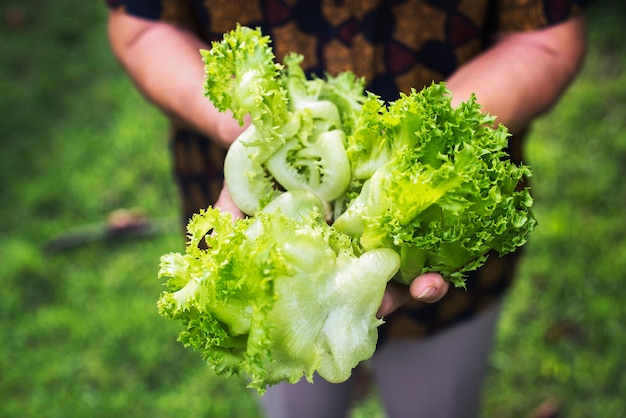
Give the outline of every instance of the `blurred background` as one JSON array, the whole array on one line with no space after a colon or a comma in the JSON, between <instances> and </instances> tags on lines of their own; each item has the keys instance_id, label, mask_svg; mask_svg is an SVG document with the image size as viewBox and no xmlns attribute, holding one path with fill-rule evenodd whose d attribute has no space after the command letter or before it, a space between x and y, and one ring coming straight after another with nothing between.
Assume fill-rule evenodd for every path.
<instances>
[{"instance_id":1,"label":"blurred background","mask_svg":"<svg viewBox=\"0 0 626 418\"><path fill-rule=\"evenodd\" d=\"M155 304L163 285L157 277L159 255L184 249L176 190L171 179L166 120L138 95L109 52L105 32L105 9L102 2L3 1L0 6L0 345L0 417L256 417L256 394L245 389L243 380L215 378L198 355L175 341L180 328L157 315ZM626 303L626 181L626 8L620 0L597 2L590 9L590 49L584 71L556 108L537 123L528 142L528 162L532 167L536 214L540 225L530 241L520 277L508 299L490 369L484 400L483 417L621 417L626 409ZM353 417L382 417L375 389L354 409Z\"/></svg>"}]
</instances>

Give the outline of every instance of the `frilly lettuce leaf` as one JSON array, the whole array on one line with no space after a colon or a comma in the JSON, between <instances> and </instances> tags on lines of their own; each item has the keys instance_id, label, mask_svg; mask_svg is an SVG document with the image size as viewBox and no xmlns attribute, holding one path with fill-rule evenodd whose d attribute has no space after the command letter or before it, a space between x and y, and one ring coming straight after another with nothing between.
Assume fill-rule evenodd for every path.
<instances>
[{"instance_id":1,"label":"frilly lettuce leaf","mask_svg":"<svg viewBox=\"0 0 626 418\"><path fill-rule=\"evenodd\" d=\"M366 178L347 209L335 221L334 228L359 239L364 250L376 248L394 248L402 257L402 266L398 279L406 284L418 275L430 271L438 271L457 286L464 286L465 274L483 264L489 251L494 250L503 255L524 244L537 223L531 212L532 200L528 188L517 189L518 184L532 173L527 166L512 164L506 151L509 134L504 126L493 127L494 118L482 113L474 97L454 109L450 103L450 95L443 82L401 97L385 107L373 97L366 103L355 133L350 139L348 151L354 175Z\"/></svg>"},{"instance_id":2,"label":"frilly lettuce leaf","mask_svg":"<svg viewBox=\"0 0 626 418\"><path fill-rule=\"evenodd\" d=\"M338 382L346 380L355 366L373 354L377 340L377 328L383 321L375 317L387 282L399 268L399 257L392 249L378 249L356 255L349 237L338 232L324 222L320 212L323 204L308 192L286 193L253 218L233 220L230 215L211 208L194 215L188 226L189 240L185 254L172 253L162 256L159 275L167 279L167 290L162 293L158 303L159 312L164 316L183 323L184 329L178 338L182 343L199 351L217 373L224 376L246 374L250 380L250 386L263 393L267 386L285 380L293 383L304 377L312 382L315 370L327 381Z\"/></svg>"},{"instance_id":3,"label":"frilly lettuce leaf","mask_svg":"<svg viewBox=\"0 0 626 418\"><path fill-rule=\"evenodd\" d=\"M262 35L259 29L237 26L237 29L225 34L222 41L211 43L211 50L201 50L206 75L204 86L205 95L210 98L215 107L222 112L231 111L236 119L242 124L246 115L251 115L253 121L266 137L273 141L280 138L279 128L287 124L289 118L286 93L279 79L283 66L275 62L275 57L270 46L270 37Z\"/></svg>"}]
</instances>

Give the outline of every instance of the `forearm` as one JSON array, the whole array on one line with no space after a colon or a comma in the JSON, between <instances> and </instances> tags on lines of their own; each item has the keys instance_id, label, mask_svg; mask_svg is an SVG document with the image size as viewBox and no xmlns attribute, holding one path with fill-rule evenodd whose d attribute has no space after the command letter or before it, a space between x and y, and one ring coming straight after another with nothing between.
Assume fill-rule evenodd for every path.
<instances>
[{"instance_id":1,"label":"forearm","mask_svg":"<svg viewBox=\"0 0 626 418\"><path fill-rule=\"evenodd\" d=\"M219 113L203 93L204 69L199 50L209 46L187 30L163 23L144 20L111 11L109 18L109 38L113 52L144 96L158 107L176 123L203 133L227 146L233 141L240 128L228 114Z\"/></svg>"},{"instance_id":2,"label":"forearm","mask_svg":"<svg viewBox=\"0 0 626 418\"><path fill-rule=\"evenodd\" d=\"M581 66L584 58L586 42L583 17L577 17L562 24L539 31L502 36L494 46L461 68L447 80L447 86L452 91L454 105L468 99L471 93L475 93L479 103L483 106L483 110L497 117L497 122L504 124L514 133L522 131L529 125L532 120L552 107L558 100L567 86L571 83Z\"/></svg>"}]
</instances>

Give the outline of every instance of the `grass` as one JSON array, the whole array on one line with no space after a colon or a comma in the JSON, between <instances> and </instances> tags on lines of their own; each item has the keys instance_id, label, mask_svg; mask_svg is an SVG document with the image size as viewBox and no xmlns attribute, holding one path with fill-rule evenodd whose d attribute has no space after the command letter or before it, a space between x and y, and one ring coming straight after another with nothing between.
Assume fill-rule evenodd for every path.
<instances>
[{"instance_id":1,"label":"grass","mask_svg":"<svg viewBox=\"0 0 626 418\"><path fill-rule=\"evenodd\" d=\"M594 9L591 22L589 56L581 76L559 105L536 125L528 145L529 162L534 168L537 215L541 223L529 246L520 279L510 295L493 361L493 367L486 393L487 416L524 416L530 406L548 400L559 405L563 417L619 417L626 409L622 395L626 392L626 379L622 372L626 365L623 354L626 348L622 335L626 325L626 310L623 303L626 262L626 224L622 216L626 201L626 186L623 181L626 158L626 59L622 30L615 30L618 17L624 15L624 7L608 13Z\"/></svg>"},{"instance_id":2,"label":"grass","mask_svg":"<svg viewBox=\"0 0 626 418\"><path fill-rule=\"evenodd\" d=\"M258 417L255 398L238 379L218 379L209 372L199 357L173 340L179 329L156 315L155 302L162 286L156 276L159 255L182 248L176 191L170 175L166 120L134 90L110 54L104 34L104 8L100 3L27 1L0 5L0 83L1 99L0 208L0 280L2 287L0 294L0 417L108 417L116 415L139 417ZM626 394L623 287L626 258L625 186L623 181L626 159L626 57L622 6L596 8L592 10L590 55L583 73L557 107L535 125L528 144L529 163L533 166L537 216L541 224L527 249L527 255L503 316L485 392L483 417L524 417L545 401L554 402L565 417L618 417L626 408ZM105 239L55 253L44 252L47 242L78 230L102 227L110 213L120 208L140 208L150 220L166 220L165 229L142 239ZM383 416L374 393L354 412L355 417Z\"/></svg>"}]
</instances>

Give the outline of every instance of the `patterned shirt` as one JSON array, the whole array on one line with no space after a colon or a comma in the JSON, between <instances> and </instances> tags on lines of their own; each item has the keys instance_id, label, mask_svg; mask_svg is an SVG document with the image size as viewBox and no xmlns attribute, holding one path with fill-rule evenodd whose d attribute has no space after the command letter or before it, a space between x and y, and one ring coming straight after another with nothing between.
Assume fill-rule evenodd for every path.
<instances>
[{"instance_id":1,"label":"patterned shirt","mask_svg":"<svg viewBox=\"0 0 626 418\"><path fill-rule=\"evenodd\" d=\"M504 0L500 1L478 0L269 0L259 1L237 0L107 0L109 7L148 19L157 19L189 28L207 41L220 40L225 32L232 30L237 22L245 26L260 27L265 34L271 37L275 55L280 59L289 52L296 51L304 55L303 66L309 74L321 76L326 72L333 74L343 71L351 70L368 81L367 89L389 100L396 98L399 91L408 93L411 87L419 89L434 80L442 80L486 47L495 33L530 30L561 22L580 9L579 2L564 0Z\"/></svg>"},{"instance_id":2,"label":"patterned shirt","mask_svg":"<svg viewBox=\"0 0 626 418\"><path fill-rule=\"evenodd\" d=\"M162 21L190 29L207 42L219 40L238 23L245 26L260 27L263 33L271 37L275 55L279 60L291 51L304 55L303 67L308 74L320 76L350 70L367 81L367 89L387 100L395 100L401 92L408 93L411 88L420 89L434 81L442 81L488 46L495 34L538 29L564 21L584 8L583 0L307 0L107 0L108 6L112 9L146 19ZM439 303L429 304L412 301L385 318L386 323L380 327L380 339L415 337L427 335L477 313L501 296L513 279L520 251L500 258L495 254L490 256L486 265L468 277L467 290L452 288ZM183 199L185 220L197 211L214 203L222 186L224 151L211 140L197 133L174 128L172 138L175 173ZM511 141L510 153L514 161L522 161L522 142L517 138Z\"/></svg>"}]
</instances>

